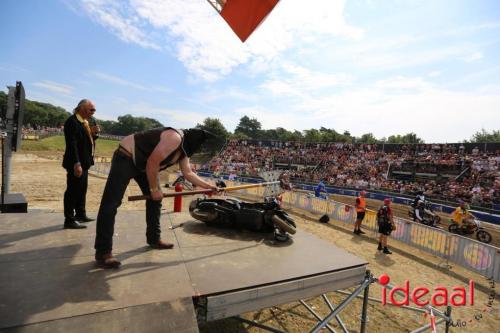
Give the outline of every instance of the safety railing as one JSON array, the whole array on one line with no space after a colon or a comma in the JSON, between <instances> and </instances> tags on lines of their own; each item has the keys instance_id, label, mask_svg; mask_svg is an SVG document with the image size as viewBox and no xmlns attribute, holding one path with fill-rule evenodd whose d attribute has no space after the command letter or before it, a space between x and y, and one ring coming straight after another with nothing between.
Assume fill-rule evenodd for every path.
<instances>
[{"instance_id":1,"label":"safety railing","mask_svg":"<svg viewBox=\"0 0 500 333\"><path fill-rule=\"evenodd\" d=\"M451 262L478 273L497 282L500 282L500 248L473 240L462 236L456 235L440 229L434 228L405 219L395 217L396 230L392 232L391 237L410 246L439 257L446 261ZM340 202L308 196L307 194L296 192L284 192L282 199L284 207L297 208L319 214L327 214L331 219L354 225L356 214L354 207ZM375 211L368 210L363 221L363 227L371 231L375 234L378 230ZM240 191L248 195L261 198L265 195L265 188L253 188Z\"/></svg>"}]
</instances>

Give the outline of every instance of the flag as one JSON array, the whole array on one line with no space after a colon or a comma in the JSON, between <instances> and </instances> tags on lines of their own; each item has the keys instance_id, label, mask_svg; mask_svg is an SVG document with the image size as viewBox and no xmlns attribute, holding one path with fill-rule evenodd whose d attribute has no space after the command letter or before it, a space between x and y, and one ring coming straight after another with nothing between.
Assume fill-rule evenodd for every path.
<instances>
[{"instance_id":1,"label":"flag","mask_svg":"<svg viewBox=\"0 0 500 333\"><path fill-rule=\"evenodd\" d=\"M227 0L217 2L222 8L220 14L243 43L263 21L273 9L279 0Z\"/></svg>"}]
</instances>

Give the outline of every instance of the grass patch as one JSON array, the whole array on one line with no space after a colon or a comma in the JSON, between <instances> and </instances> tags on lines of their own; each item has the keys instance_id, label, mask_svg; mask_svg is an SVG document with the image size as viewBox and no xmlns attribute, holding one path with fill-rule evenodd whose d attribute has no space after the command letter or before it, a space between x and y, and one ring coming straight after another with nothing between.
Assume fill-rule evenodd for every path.
<instances>
[{"instance_id":1,"label":"grass patch","mask_svg":"<svg viewBox=\"0 0 500 333\"><path fill-rule=\"evenodd\" d=\"M64 136L60 135L61 136L55 136L49 137L39 140L23 140L21 146L20 152L64 152L65 148L65 143ZM112 156L112 154L117 147L119 141L117 140L98 139L96 142L96 156Z\"/></svg>"}]
</instances>

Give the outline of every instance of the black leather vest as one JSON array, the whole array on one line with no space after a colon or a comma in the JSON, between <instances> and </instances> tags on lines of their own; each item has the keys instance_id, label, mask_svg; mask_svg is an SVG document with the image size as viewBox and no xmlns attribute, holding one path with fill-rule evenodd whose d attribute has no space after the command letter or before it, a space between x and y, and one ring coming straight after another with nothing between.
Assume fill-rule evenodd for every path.
<instances>
[{"instance_id":1,"label":"black leather vest","mask_svg":"<svg viewBox=\"0 0 500 333\"><path fill-rule=\"evenodd\" d=\"M153 151L156 147L160 140L161 134L166 130L173 130L180 134L182 138L183 137L182 133L175 129L170 127L165 127L161 128L157 128L140 132L134 134L135 150L135 164L138 169L142 171L146 169L147 160ZM181 145L168 156L160 163L160 170L163 170L168 167L176 163L185 156L181 148L182 143L181 141ZM178 160L173 161L174 156L180 150L181 154Z\"/></svg>"}]
</instances>

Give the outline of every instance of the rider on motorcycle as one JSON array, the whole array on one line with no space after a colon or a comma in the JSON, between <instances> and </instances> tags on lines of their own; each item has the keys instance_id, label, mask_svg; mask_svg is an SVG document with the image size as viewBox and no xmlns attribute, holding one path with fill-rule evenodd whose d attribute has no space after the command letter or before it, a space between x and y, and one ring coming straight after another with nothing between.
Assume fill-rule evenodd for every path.
<instances>
[{"instance_id":1,"label":"rider on motorcycle","mask_svg":"<svg viewBox=\"0 0 500 333\"><path fill-rule=\"evenodd\" d=\"M464 201L460 201L459 205L452 214L452 221L457 224L459 225L459 227L466 230L468 226L474 223L474 216L468 211L469 207Z\"/></svg>"},{"instance_id":2,"label":"rider on motorcycle","mask_svg":"<svg viewBox=\"0 0 500 333\"><path fill-rule=\"evenodd\" d=\"M418 200L414 211L414 221L416 222L423 223L425 211L425 205L424 201L420 200Z\"/></svg>"},{"instance_id":3,"label":"rider on motorcycle","mask_svg":"<svg viewBox=\"0 0 500 333\"><path fill-rule=\"evenodd\" d=\"M421 190L420 189L417 193L413 203L413 207L416 209L418 206L419 202L422 202L425 206L425 196L423 191Z\"/></svg>"}]
</instances>

